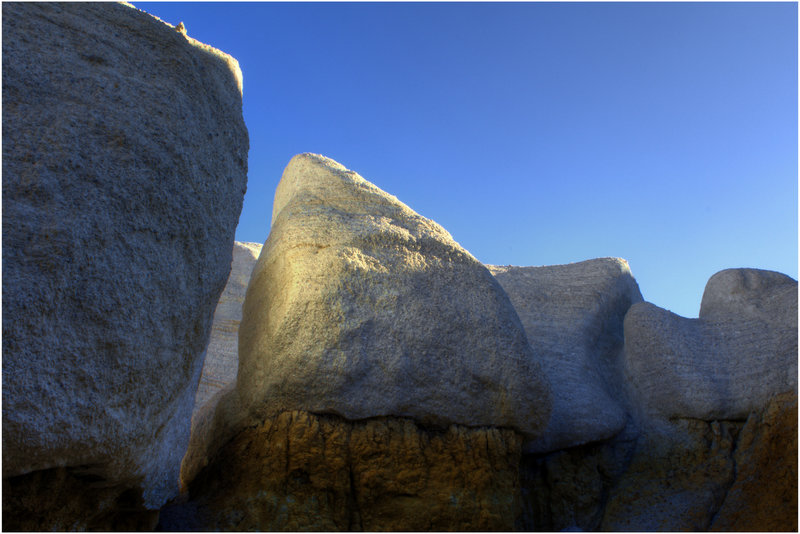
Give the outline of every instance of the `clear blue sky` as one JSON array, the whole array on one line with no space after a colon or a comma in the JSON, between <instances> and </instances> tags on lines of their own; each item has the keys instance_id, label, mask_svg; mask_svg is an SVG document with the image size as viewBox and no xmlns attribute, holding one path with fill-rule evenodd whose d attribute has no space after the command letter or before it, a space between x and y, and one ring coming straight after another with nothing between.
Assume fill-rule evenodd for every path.
<instances>
[{"instance_id":1,"label":"clear blue sky","mask_svg":"<svg viewBox=\"0 0 800 534\"><path fill-rule=\"evenodd\" d=\"M551 265L613 255L627 259L646 300L686 317L696 317L706 280L716 271L734 266L778 270L797 279L798 231L798 50L797 3L159 3L135 2L137 6L173 24L184 21L189 35L237 57L244 75L244 118L250 134L249 181L236 240L262 242L267 239L274 192L286 163L298 152L315 152L333 158L446 228L461 245L486 264Z\"/></svg>"}]
</instances>

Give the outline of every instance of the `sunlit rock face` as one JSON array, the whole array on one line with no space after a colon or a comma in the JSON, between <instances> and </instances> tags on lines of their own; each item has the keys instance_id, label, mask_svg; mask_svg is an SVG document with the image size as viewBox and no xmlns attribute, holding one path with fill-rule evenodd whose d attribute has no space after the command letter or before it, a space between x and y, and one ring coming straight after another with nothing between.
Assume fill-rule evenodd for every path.
<instances>
[{"instance_id":1,"label":"sunlit rock face","mask_svg":"<svg viewBox=\"0 0 800 534\"><path fill-rule=\"evenodd\" d=\"M526 452L543 452L575 446L612 437L622 430L627 420L622 391L621 354L623 343L623 318L631 305L643 299L626 261L618 258L602 258L572 264L536 267L488 266L506 292L520 317L531 345L540 359L544 371L553 387L553 412L545 432L526 446Z\"/></svg>"},{"instance_id":2,"label":"sunlit rock face","mask_svg":"<svg viewBox=\"0 0 800 534\"><path fill-rule=\"evenodd\" d=\"M746 418L750 412L762 409L773 394L797 389L797 281L779 273L749 269L731 269L716 274L708 281L698 319L686 319L648 303L634 304L625 319L625 374L645 417L691 417L704 420Z\"/></svg>"},{"instance_id":3,"label":"sunlit rock face","mask_svg":"<svg viewBox=\"0 0 800 534\"><path fill-rule=\"evenodd\" d=\"M157 508L178 489L178 470L188 439L191 412L215 306L229 274L233 239L246 185L248 138L241 112L241 76L236 60L189 37L146 13L122 4L56 3L3 3L3 481L29 492L29 502L40 498L38 531L69 525L67 521L49 525L47 509L63 505L43 484L56 478L72 489L59 493L72 504L76 518L83 513L74 496L81 484L116 489L126 507ZM107 491L91 512L121 500ZM4 491L4 528L22 527L7 524L7 495ZM90 528L114 526L100 521ZM36 481L37 471L51 470Z\"/></svg>"},{"instance_id":4,"label":"sunlit rock face","mask_svg":"<svg viewBox=\"0 0 800 534\"><path fill-rule=\"evenodd\" d=\"M512 427L530 437L540 434L550 416L550 390L509 299L489 272L435 223L419 215L354 172L323 156L305 154L294 157L287 167L275 195L271 232L254 270L245 300L239 340L239 369L237 389L244 405L261 415L289 409L338 414L350 420L387 415L406 416L426 424Z\"/></svg>"}]
</instances>

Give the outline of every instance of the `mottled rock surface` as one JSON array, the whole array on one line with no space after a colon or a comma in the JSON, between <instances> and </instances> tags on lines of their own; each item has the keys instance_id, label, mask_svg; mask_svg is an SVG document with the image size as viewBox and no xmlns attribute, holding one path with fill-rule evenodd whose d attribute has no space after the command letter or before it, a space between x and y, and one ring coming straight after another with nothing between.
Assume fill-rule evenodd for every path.
<instances>
[{"instance_id":1,"label":"mottled rock surface","mask_svg":"<svg viewBox=\"0 0 800 534\"><path fill-rule=\"evenodd\" d=\"M155 509L177 491L179 465L188 440L190 416L215 306L229 274L234 233L246 186L248 136L242 119L241 76L236 60L194 40L148 14L126 5L105 3L3 3L3 176L3 478L31 475L23 485L44 509L51 500L50 489L31 483L36 472L64 467L67 478L86 472L92 485L118 489L118 499ZM23 495L4 495L4 528L23 527L5 523ZM49 526L44 518L39 530L68 525L62 522Z\"/></svg>"},{"instance_id":2,"label":"mottled rock surface","mask_svg":"<svg viewBox=\"0 0 800 534\"><path fill-rule=\"evenodd\" d=\"M518 317L506 295L489 271L456 243L446 231L335 161L309 153L292 158L276 191L271 232L253 272L245 301L239 339L239 370L237 390L245 406L251 406L260 417L286 409L301 409L318 413L334 413L352 420L385 415L407 416L425 424L512 427L533 438L542 430L550 416L550 391Z\"/></svg>"},{"instance_id":3,"label":"mottled rock surface","mask_svg":"<svg viewBox=\"0 0 800 534\"><path fill-rule=\"evenodd\" d=\"M445 429L425 429L410 419L389 417L353 422L331 415L319 415L291 410L241 432L221 450L218 458L191 483L188 501L163 509L159 528L166 530L399 531L511 531L519 506L519 465L521 437L511 430L469 428L453 425Z\"/></svg>"},{"instance_id":4,"label":"mottled rock surface","mask_svg":"<svg viewBox=\"0 0 800 534\"><path fill-rule=\"evenodd\" d=\"M734 456L736 464L736 477L710 526L711 531L797 531L798 497L798 466L797 461L798 433L797 391L777 395L760 414L751 414L741 432Z\"/></svg>"},{"instance_id":5,"label":"mottled rock surface","mask_svg":"<svg viewBox=\"0 0 800 534\"><path fill-rule=\"evenodd\" d=\"M746 418L750 412L761 410L775 393L797 389L797 282L783 274L752 269L731 269L717 274L709 280L698 319L686 319L647 302L633 305L625 318L625 368L626 378L645 416L694 418L707 421Z\"/></svg>"},{"instance_id":6,"label":"mottled rock surface","mask_svg":"<svg viewBox=\"0 0 800 534\"><path fill-rule=\"evenodd\" d=\"M627 416L622 399L621 352L623 345L623 319L631 305L643 299L626 261L618 258L602 258L571 264L539 267L487 266L507 293L521 320L532 348L540 358L542 367L553 388L553 409L551 418L543 435L526 446L526 452L545 452L610 438L621 431L626 424Z\"/></svg>"},{"instance_id":7,"label":"mottled rock surface","mask_svg":"<svg viewBox=\"0 0 800 534\"><path fill-rule=\"evenodd\" d=\"M92 474L91 467L59 467L37 471L3 479L3 530L8 531L39 532L44 530L77 532L84 531L105 532L112 531L152 531L156 527L159 514L158 510L147 510L143 505L140 491L133 488L121 490L119 486L104 486L103 477Z\"/></svg>"},{"instance_id":8,"label":"mottled rock surface","mask_svg":"<svg viewBox=\"0 0 800 534\"><path fill-rule=\"evenodd\" d=\"M630 464L624 474L612 488L604 512L601 529L605 531L707 531L715 513L720 507L735 476L735 464L733 453L741 423L726 421L703 421L695 419L675 420L671 433L648 433L641 436Z\"/></svg>"}]
</instances>

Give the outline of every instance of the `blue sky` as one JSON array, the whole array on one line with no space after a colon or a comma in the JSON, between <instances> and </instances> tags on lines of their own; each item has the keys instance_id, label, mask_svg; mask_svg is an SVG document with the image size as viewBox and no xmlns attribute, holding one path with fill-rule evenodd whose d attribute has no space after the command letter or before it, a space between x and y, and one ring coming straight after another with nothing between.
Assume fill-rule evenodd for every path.
<instances>
[{"instance_id":1,"label":"blue sky","mask_svg":"<svg viewBox=\"0 0 800 534\"><path fill-rule=\"evenodd\" d=\"M776 270L797 278L798 244L797 3L163 3L135 2L136 6L174 24L184 21L189 35L237 57L244 75L244 118L250 134L249 181L236 240L262 242L267 239L274 192L286 163L298 152L315 152L333 158L446 228L461 245L486 264L552 265L608 256L627 258L645 299L686 317L696 317L705 283L712 274L727 267L749 267Z\"/></svg>"}]
</instances>

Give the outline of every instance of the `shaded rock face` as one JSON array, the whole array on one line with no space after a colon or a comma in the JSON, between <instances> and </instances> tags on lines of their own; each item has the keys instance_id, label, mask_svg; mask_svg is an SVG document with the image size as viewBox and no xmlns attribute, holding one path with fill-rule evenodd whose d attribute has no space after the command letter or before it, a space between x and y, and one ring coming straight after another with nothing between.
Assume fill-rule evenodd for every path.
<instances>
[{"instance_id":1,"label":"shaded rock face","mask_svg":"<svg viewBox=\"0 0 800 534\"><path fill-rule=\"evenodd\" d=\"M103 477L92 474L91 466L59 467L32 472L3 480L3 529L8 531L152 531L157 525L159 512L146 509L143 504L140 491L132 488L121 491L118 486L107 487L103 483Z\"/></svg>"},{"instance_id":2,"label":"shaded rock face","mask_svg":"<svg viewBox=\"0 0 800 534\"><path fill-rule=\"evenodd\" d=\"M520 465L520 478L522 510L515 526L517 531L567 531L572 530L599 531L611 491L626 471L637 442L637 433L630 427L610 440L599 441L542 454L523 454Z\"/></svg>"},{"instance_id":3,"label":"shaded rock face","mask_svg":"<svg viewBox=\"0 0 800 534\"><path fill-rule=\"evenodd\" d=\"M537 267L513 267L487 266L506 292L519 315L530 343L541 362L542 368L553 387L553 412L545 432L526 447L526 452L545 452L610 438L620 432L626 424L627 414L624 407L620 364L623 344L623 320L631 304L642 301L641 293L625 259L603 258L565 265Z\"/></svg>"},{"instance_id":4,"label":"shaded rock face","mask_svg":"<svg viewBox=\"0 0 800 534\"><path fill-rule=\"evenodd\" d=\"M797 505L797 442L796 391L775 396L761 411L752 413L746 421L674 419L666 432L640 432L630 427L612 439L543 454L524 454L521 459L520 476L522 511L516 525L517 530L556 531L575 529L586 531L699 531L715 530L772 531L796 531Z\"/></svg>"},{"instance_id":5,"label":"shaded rock face","mask_svg":"<svg viewBox=\"0 0 800 534\"><path fill-rule=\"evenodd\" d=\"M703 421L695 419L675 419L670 433L648 433L642 437L629 467L611 492L601 526L602 530L620 531L685 531L689 530L756 531L797 531L797 395L795 390L773 397L760 411L751 413L746 421Z\"/></svg>"},{"instance_id":6,"label":"shaded rock face","mask_svg":"<svg viewBox=\"0 0 800 534\"><path fill-rule=\"evenodd\" d=\"M6 3L3 9L3 477L27 496L4 492L4 528L24 527L5 523L24 499L40 499L40 518L51 499L48 480L58 479L75 494L82 482L107 489L101 501L119 500L155 510L178 489L178 468L189 437L189 422L214 308L230 271L232 242L246 186L248 139L241 112L241 75L236 60L192 39L147 14L126 5L74 3ZM40 530L74 527L64 518L51 525L39 524ZM76 498L70 501L77 511L87 501Z\"/></svg>"},{"instance_id":7,"label":"shaded rock face","mask_svg":"<svg viewBox=\"0 0 800 534\"><path fill-rule=\"evenodd\" d=\"M352 420L385 415L407 416L425 424L512 427L532 438L542 431L550 416L550 390L508 297L489 272L435 223L419 215L354 172L323 156L305 154L294 157L287 167L275 195L272 228L248 286L239 336L239 369L237 389L243 404L264 415L287 409L300 409L320 413L335 413Z\"/></svg>"},{"instance_id":8,"label":"shaded rock face","mask_svg":"<svg viewBox=\"0 0 800 534\"><path fill-rule=\"evenodd\" d=\"M288 411L242 431L219 452L218 460L191 483L188 501L162 510L160 530L217 530L410 531L449 530L464 531L511 530L519 507L519 462L522 437L510 430L469 428L453 425L445 429L425 429L410 419L389 417L352 422L330 415L318 415L302 411Z\"/></svg>"},{"instance_id":9,"label":"shaded rock face","mask_svg":"<svg viewBox=\"0 0 800 534\"><path fill-rule=\"evenodd\" d=\"M193 417L221 390L230 384L235 384L238 366L238 331L242 316L242 305L253 268L263 245L256 243L234 242L233 257L228 281L215 309L210 338L195 399Z\"/></svg>"},{"instance_id":10,"label":"shaded rock face","mask_svg":"<svg viewBox=\"0 0 800 534\"><path fill-rule=\"evenodd\" d=\"M793 391L776 396L761 414L751 414L740 433L739 441L735 451L736 475L721 507L711 522L710 531L797 531L798 496L797 437L797 392Z\"/></svg>"},{"instance_id":11,"label":"shaded rock face","mask_svg":"<svg viewBox=\"0 0 800 534\"><path fill-rule=\"evenodd\" d=\"M605 508L601 529L605 531L685 531L708 530L713 515L719 508L735 476L735 464L733 453L741 423L726 421L704 421L693 419L682 419L675 422L673 432L664 434L650 433L641 436L630 464L621 478L613 487Z\"/></svg>"},{"instance_id":12,"label":"shaded rock face","mask_svg":"<svg viewBox=\"0 0 800 534\"><path fill-rule=\"evenodd\" d=\"M797 389L797 281L778 273L748 269L732 269L719 273L710 279L703 297L699 319L686 319L648 303L635 304L625 318L625 367L626 379L645 417L667 418L680 417L705 420L744 419L751 412L761 410L774 393Z\"/></svg>"},{"instance_id":13,"label":"shaded rock face","mask_svg":"<svg viewBox=\"0 0 800 534\"><path fill-rule=\"evenodd\" d=\"M181 481L183 486L193 479L197 472L208 463L209 456L216 452L222 444L230 438L241 420L237 398L234 394L238 365L238 332L242 314L242 306L252 271L262 247L256 243L234 242L230 276L215 311L211 335L195 400L190 440L181 465Z\"/></svg>"}]
</instances>

